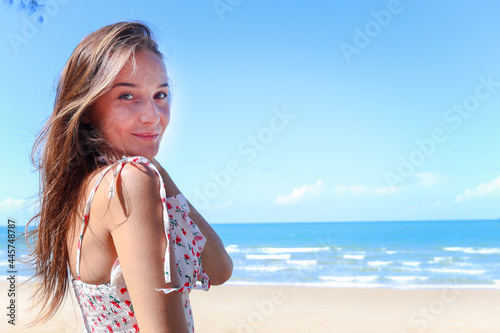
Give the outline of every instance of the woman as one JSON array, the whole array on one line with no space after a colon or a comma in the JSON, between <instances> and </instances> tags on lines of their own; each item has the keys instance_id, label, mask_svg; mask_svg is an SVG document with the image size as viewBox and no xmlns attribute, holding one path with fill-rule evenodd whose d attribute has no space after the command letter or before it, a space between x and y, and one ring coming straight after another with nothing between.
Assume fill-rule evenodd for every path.
<instances>
[{"instance_id":1,"label":"woman","mask_svg":"<svg viewBox=\"0 0 500 333\"><path fill-rule=\"evenodd\" d=\"M101 28L83 39L73 52L60 76L54 110L34 145L32 157L38 164L41 176L40 211L32 220L38 220L38 226L30 236L34 237L35 246L32 258L36 266L36 276L41 284L35 295L36 302L43 305L38 321L52 317L59 307L71 282L80 307L86 332L193 332L194 328L189 300L189 291L195 288L208 290L209 286L223 284L232 274L232 262L217 234L180 192L165 169L155 159L163 134L169 122L170 110L169 79L160 53L148 27L138 22L121 22Z\"/></svg>"}]
</instances>

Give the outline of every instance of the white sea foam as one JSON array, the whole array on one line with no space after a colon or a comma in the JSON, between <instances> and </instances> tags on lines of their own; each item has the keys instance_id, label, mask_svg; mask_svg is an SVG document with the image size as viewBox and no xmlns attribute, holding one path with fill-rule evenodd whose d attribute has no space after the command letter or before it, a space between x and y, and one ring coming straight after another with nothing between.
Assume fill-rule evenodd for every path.
<instances>
[{"instance_id":1,"label":"white sea foam","mask_svg":"<svg viewBox=\"0 0 500 333\"><path fill-rule=\"evenodd\" d=\"M367 263L371 266L383 266L388 265L394 262L392 261L371 261Z\"/></svg>"},{"instance_id":2,"label":"white sea foam","mask_svg":"<svg viewBox=\"0 0 500 333\"><path fill-rule=\"evenodd\" d=\"M453 259L453 257L449 257L449 256L447 257L435 257L434 256L433 261L429 261L429 263L438 263L444 261Z\"/></svg>"},{"instance_id":3,"label":"white sea foam","mask_svg":"<svg viewBox=\"0 0 500 333\"><path fill-rule=\"evenodd\" d=\"M483 248L463 247L444 247L443 249L446 251L462 252L472 254L500 254L500 248Z\"/></svg>"},{"instance_id":4,"label":"white sea foam","mask_svg":"<svg viewBox=\"0 0 500 333\"><path fill-rule=\"evenodd\" d=\"M466 269L448 268L431 268L430 271L438 273L444 273L463 274L482 274L486 272L486 270L475 270L469 269L471 270Z\"/></svg>"},{"instance_id":5,"label":"white sea foam","mask_svg":"<svg viewBox=\"0 0 500 333\"><path fill-rule=\"evenodd\" d=\"M411 266L415 267L420 265L420 262L417 262L409 261L407 262L403 262L403 265L410 266Z\"/></svg>"},{"instance_id":6,"label":"white sea foam","mask_svg":"<svg viewBox=\"0 0 500 333\"><path fill-rule=\"evenodd\" d=\"M246 258L249 259L258 259L256 260L264 259L268 259L283 260L290 259L291 255L289 254L246 254Z\"/></svg>"},{"instance_id":7,"label":"white sea foam","mask_svg":"<svg viewBox=\"0 0 500 333\"><path fill-rule=\"evenodd\" d=\"M419 280L424 280L428 279L428 277L410 276L388 276L387 278L394 281L402 283L405 282Z\"/></svg>"},{"instance_id":8,"label":"white sea foam","mask_svg":"<svg viewBox=\"0 0 500 333\"><path fill-rule=\"evenodd\" d=\"M420 289L438 289L459 287L461 289L493 289L500 290L500 281L496 284L491 284L477 285L473 284L465 285L435 284L428 284L418 283L414 284L410 283L395 283L390 285L378 283L373 283L350 280L343 281L343 279L336 281L324 276L321 282L282 282L284 281L276 282L260 282L252 281L230 280L224 284L239 286L269 286L292 287L317 287L340 288L385 288L409 290Z\"/></svg>"},{"instance_id":9,"label":"white sea foam","mask_svg":"<svg viewBox=\"0 0 500 333\"><path fill-rule=\"evenodd\" d=\"M304 267L313 266L317 264L317 260L286 260L286 262L288 265Z\"/></svg>"},{"instance_id":10,"label":"white sea foam","mask_svg":"<svg viewBox=\"0 0 500 333\"><path fill-rule=\"evenodd\" d=\"M262 247L264 248L260 248L260 252L272 254L279 253L301 253L316 252L328 250L331 248L329 247L304 247L288 248L266 247Z\"/></svg>"},{"instance_id":11,"label":"white sea foam","mask_svg":"<svg viewBox=\"0 0 500 333\"><path fill-rule=\"evenodd\" d=\"M395 254L398 252L396 251L389 250L385 252L387 253L385 254Z\"/></svg>"},{"instance_id":12,"label":"white sea foam","mask_svg":"<svg viewBox=\"0 0 500 333\"><path fill-rule=\"evenodd\" d=\"M229 245L225 247L225 250L229 253L235 253L240 252L240 248L239 250L238 245Z\"/></svg>"},{"instance_id":13,"label":"white sea foam","mask_svg":"<svg viewBox=\"0 0 500 333\"><path fill-rule=\"evenodd\" d=\"M363 254L344 254L343 257L345 259L350 259L361 260L365 258L365 255Z\"/></svg>"},{"instance_id":14,"label":"white sea foam","mask_svg":"<svg viewBox=\"0 0 500 333\"><path fill-rule=\"evenodd\" d=\"M371 282L375 281L378 277L379 276L357 276L356 279L356 281L365 282Z\"/></svg>"},{"instance_id":15,"label":"white sea foam","mask_svg":"<svg viewBox=\"0 0 500 333\"><path fill-rule=\"evenodd\" d=\"M259 271L274 272L286 269L286 267L284 266L246 266L242 269L249 271Z\"/></svg>"},{"instance_id":16,"label":"white sea foam","mask_svg":"<svg viewBox=\"0 0 500 333\"><path fill-rule=\"evenodd\" d=\"M375 281L378 277L379 276L353 276L355 277L349 276L320 276L318 277L322 280L340 282L371 282Z\"/></svg>"},{"instance_id":17,"label":"white sea foam","mask_svg":"<svg viewBox=\"0 0 500 333\"><path fill-rule=\"evenodd\" d=\"M351 282L355 281L355 277L345 276L319 276L320 279L325 280L339 282Z\"/></svg>"}]
</instances>

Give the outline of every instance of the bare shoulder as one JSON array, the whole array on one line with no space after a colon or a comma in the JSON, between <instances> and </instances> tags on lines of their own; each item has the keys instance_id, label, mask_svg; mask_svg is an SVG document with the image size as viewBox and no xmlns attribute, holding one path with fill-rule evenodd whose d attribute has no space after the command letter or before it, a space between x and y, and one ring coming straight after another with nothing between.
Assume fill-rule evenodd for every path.
<instances>
[{"instance_id":1,"label":"bare shoulder","mask_svg":"<svg viewBox=\"0 0 500 333\"><path fill-rule=\"evenodd\" d=\"M117 194L124 190L128 190L130 194L141 198L145 194L159 194L159 178L158 176L152 167L143 163L126 163L123 167L121 172L118 176L117 181Z\"/></svg>"},{"instance_id":2,"label":"bare shoulder","mask_svg":"<svg viewBox=\"0 0 500 333\"><path fill-rule=\"evenodd\" d=\"M161 221L162 210L162 206L160 194L160 182L158 176L152 167L142 163L126 163L119 174L117 175L115 180L111 179L114 176L110 175L110 182L115 181L115 197L110 200L109 205L109 211L111 224L107 226L111 231L123 222L135 219L129 219L133 216L147 216Z\"/></svg>"}]
</instances>

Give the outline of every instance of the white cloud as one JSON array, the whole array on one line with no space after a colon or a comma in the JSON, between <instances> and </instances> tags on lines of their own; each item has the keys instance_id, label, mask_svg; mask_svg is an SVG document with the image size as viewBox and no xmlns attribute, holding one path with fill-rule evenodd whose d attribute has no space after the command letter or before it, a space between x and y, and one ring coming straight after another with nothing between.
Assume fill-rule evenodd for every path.
<instances>
[{"instance_id":1,"label":"white cloud","mask_svg":"<svg viewBox=\"0 0 500 333\"><path fill-rule=\"evenodd\" d=\"M397 193L401 188L396 187L392 186L386 187L382 187L371 189L363 185L355 185L351 186L343 185L336 185L335 189L335 193L340 196L348 194L353 195L367 194L384 195L389 195Z\"/></svg>"},{"instance_id":2,"label":"white cloud","mask_svg":"<svg viewBox=\"0 0 500 333\"><path fill-rule=\"evenodd\" d=\"M426 173L415 173L412 175L418 179L421 186L428 187L436 185L438 182L438 174L435 172L430 172Z\"/></svg>"},{"instance_id":3,"label":"white cloud","mask_svg":"<svg viewBox=\"0 0 500 333\"><path fill-rule=\"evenodd\" d=\"M496 192L500 192L500 176L494 180L490 182L481 184L474 189L466 189L463 194L456 195L455 202L458 202L470 199L475 197L479 197Z\"/></svg>"},{"instance_id":4,"label":"white cloud","mask_svg":"<svg viewBox=\"0 0 500 333\"><path fill-rule=\"evenodd\" d=\"M6 210L14 209L18 209L22 207L25 202L25 200L23 199L14 199L9 197L4 200L0 202L0 208Z\"/></svg>"},{"instance_id":5,"label":"white cloud","mask_svg":"<svg viewBox=\"0 0 500 333\"><path fill-rule=\"evenodd\" d=\"M293 189L293 191L287 196L282 195L278 195L274 205L292 205L296 204L303 198L317 192L322 187L323 181L321 180L317 180L316 184L312 185L303 185L302 187Z\"/></svg>"}]
</instances>

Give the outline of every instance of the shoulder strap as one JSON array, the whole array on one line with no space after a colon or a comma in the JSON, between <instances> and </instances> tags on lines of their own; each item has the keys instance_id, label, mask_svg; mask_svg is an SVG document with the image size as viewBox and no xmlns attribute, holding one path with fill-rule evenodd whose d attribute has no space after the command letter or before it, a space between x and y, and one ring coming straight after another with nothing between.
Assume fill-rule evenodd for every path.
<instances>
[{"instance_id":1,"label":"shoulder strap","mask_svg":"<svg viewBox=\"0 0 500 333\"><path fill-rule=\"evenodd\" d=\"M147 159L141 156L135 156L133 157L124 157L119 161L108 166L101 174L97 180L88 197L85 207L81 230L77 246L76 261L76 271L77 279L81 281L80 271L81 249L83 237L89 222L90 205L101 181L106 173L116 164L118 164L116 170L113 174L113 179L110 186L109 193L110 198L114 197L116 185L116 181L118 176L126 163L130 162L135 164L140 163L146 164L154 170L158 176L160 181L160 195L163 207L163 219L164 227L167 238L167 243L164 263L165 281L167 283L171 282L170 269L170 222L166 202L166 192L163 180L157 168Z\"/></svg>"}]
</instances>

